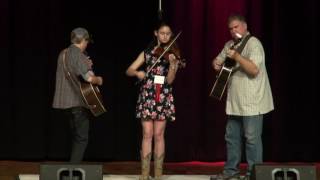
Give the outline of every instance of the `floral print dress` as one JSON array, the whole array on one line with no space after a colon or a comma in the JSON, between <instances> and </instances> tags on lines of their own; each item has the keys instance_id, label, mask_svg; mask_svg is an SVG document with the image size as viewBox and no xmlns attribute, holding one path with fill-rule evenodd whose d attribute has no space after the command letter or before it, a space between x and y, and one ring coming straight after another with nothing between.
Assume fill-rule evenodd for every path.
<instances>
[{"instance_id":1,"label":"floral print dress","mask_svg":"<svg viewBox=\"0 0 320 180\"><path fill-rule=\"evenodd\" d=\"M145 120L156 120L161 121L165 120L174 121L175 119L175 112L174 99L172 93L172 86L167 83L166 78L169 68L169 62L162 58L153 68L147 75L141 84L139 97L138 98L136 110L136 117ZM144 51L146 67L145 72L156 62L157 58L153 55L153 51ZM155 75L165 76L164 84L158 84L154 83L154 79Z\"/></svg>"}]
</instances>

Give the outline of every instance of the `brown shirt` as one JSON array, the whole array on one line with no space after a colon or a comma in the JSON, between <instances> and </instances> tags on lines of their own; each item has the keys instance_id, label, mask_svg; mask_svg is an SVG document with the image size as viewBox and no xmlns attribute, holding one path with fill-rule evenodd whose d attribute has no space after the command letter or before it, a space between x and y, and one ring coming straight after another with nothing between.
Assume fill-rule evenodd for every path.
<instances>
[{"instance_id":1,"label":"brown shirt","mask_svg":"<svg viewBox=\"0 0 320 180\"><path fill-rule=\"evenodd\" d=\"M89 71L89 67L86 62L87 57L84 55L78 47L74 45L70 45L67 49L65 57L65 62L68 70L75 78L73 78L77 81L77 85L73 84L70 79L67 78L64 68L63 59L64 50L60 52L57 63L56 78L55 92L53 102L53 108L64 109L74 107L87 107L81 96L79 84L79 79L76 77L82 76L83 78L88 71Z\"/></svg>"}]
</instances>

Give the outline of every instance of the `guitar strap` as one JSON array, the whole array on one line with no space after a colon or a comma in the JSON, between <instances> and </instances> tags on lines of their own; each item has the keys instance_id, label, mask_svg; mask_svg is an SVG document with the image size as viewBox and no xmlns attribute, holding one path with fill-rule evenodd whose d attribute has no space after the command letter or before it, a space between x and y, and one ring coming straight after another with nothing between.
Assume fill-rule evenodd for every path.
<instances>
[{"instance_id":1,"label":"guitar strap","mask_svg":"<svg viewBox=\"0 0 320 180\"><path fill-rule=\"evenodd\" d=\"M67 48L63 50L63 58L62 56L63 66L64 72L67 78L71 83L74 88L73 87L74 92L75 92L81 97L82 97L80 90L80 82L76 80L76 79L70 72L69 70L68 72L68 67L66 61L66 55L68 51L68 48ZM86 104L86 103L83 98L81 98L83 102Z\"/></svg>"},{"instance_id":2,"label":"guitar strap","mask_svg":"<svg viewBox=\"0 0 320 180\"><path fill-rule=\"evenodd\" d=\"M240 55L243 50L249 39L252 37L251 34L247 34L249 35L245 36L240 45L237 49L236 47L236 50ZM240 67L235 67L234 69L233 67L232 73L233 73L240 69Z\"/></svg>"},{"instance_id":3,"label":"guitar strap","mask_svg":"<svg viewBox=\"0 0 320 180\"><path fill-rule=\"evenodd\" d=\"M78 88L79 86L80 88L80 85L78 81L74 79L74 77L70 72L68 69L68 67L66 61L66 55L68 51L68 49L64 49L63 52L63 59L62 57L63 63L63 68L67 78L71 81L74 86Z\"/></svg>"},{"instance_id":4,"label":"guitar strap","mask_svg":"<svg viewBox=\"0 0 320 180\"><path fill-rule=\"evenodd\" d=\"M251 37L251 36L249 33L243 40L240 45L236 50L240 55L243 50L247 42Z\"/></svg>"}]
</instances>

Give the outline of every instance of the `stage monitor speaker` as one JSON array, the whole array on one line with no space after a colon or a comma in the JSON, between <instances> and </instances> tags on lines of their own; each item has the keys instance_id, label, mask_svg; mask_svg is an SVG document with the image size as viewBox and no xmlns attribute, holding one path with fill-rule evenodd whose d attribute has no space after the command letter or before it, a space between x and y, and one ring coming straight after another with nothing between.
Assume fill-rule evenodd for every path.
<instances>
[{"instance_id":1,"label":"stage monitor speaker","mask_svg":"<svg viewBox=\"0 0 320 180\"><path fill-rule=\"evenodd\" d=\"M40 166L40 180L103 180L103 169L102 165L92 164L42 164Z\"/></svg>"},{"instance_id":2,"label":"stage monitor speaker","mask_svg":"<svg viewBox=\"0 0 320 180\"><path fill-rule=\"evenodd\" d=\"M253 174L251 178L251 180L316 180L316 166L314 165L307 165L299 164L301 165L296 164L292 165L286 164L258 164L254 166L253 170Z\"/></svg>"},{"instance_id":3,"label":"stage monitor speaker","mask_svg":"<svg viewBox=\"0 0 320 180\"><path fill-rule=\"evenodd\" d=\"M39 180L39 174L19 174L17 178L15 179L18 180Z\"/></svg>"}]
</instances>

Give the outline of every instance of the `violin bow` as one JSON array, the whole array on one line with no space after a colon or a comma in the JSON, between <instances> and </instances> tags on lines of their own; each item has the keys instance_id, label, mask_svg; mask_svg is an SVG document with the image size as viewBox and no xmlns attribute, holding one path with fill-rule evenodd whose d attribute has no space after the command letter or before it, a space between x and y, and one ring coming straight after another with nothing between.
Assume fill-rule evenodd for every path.
<instances>
[{"instance_id":1,"label":"violin bow","mask_svg":"<svg viewBox=\"0 0 320 180\"><path fill-rule=\"evenodd\" d=\"M180 35L181 34L181 30L171 42L168 46L162 53L155 62L148 70L146 73L146 75L150 73L150 72L153 68L160 60L164 55L170 48Z\"/></svg>"}]
</instances>

